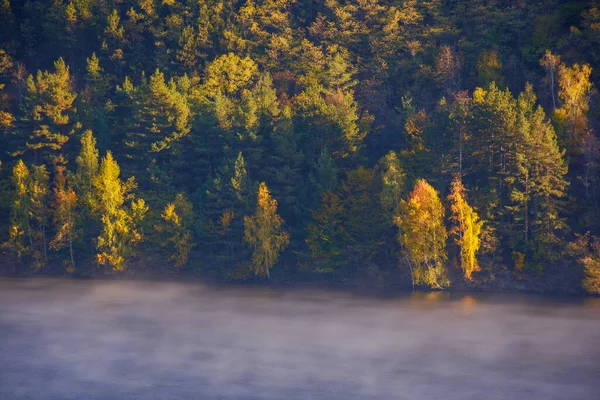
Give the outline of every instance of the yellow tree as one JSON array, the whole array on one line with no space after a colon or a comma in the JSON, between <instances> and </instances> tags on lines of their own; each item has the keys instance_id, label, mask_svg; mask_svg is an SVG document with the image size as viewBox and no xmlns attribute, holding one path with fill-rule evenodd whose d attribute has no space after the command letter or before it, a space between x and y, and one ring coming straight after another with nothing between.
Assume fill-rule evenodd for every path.
<instances>
[{"instance_id":1,"label":"yellow tree","mask_svg":"<svg viewBox=\"0 0 600 400\"><path fill-rule=\"evenodd\" d=\"M94 181L94 186L98 203L99 214L101 215L102 231L97 240L97 258L99 263L104 265L108 264L116 271L124 271L127 258L133 253L133 246L142 241L142 237L139 225L148 209L143 199L132 199L129 207L124 206L126 197L134 197L127 193L135 186L132 179L125 182L120 181L120 168L109 151L102 160L98 174Z\"/></svg>"},{"instance_id":2,"label":"yellow tree","mask_svg":"<svg viewBox=\"0 0 600 400\"><path fill-rule=\"evenodd\" d=\"M19 259L24 254L31 254L35 260L35 265L39 265L40 254L34 246L32 223L32 208L30 194L30 181L31 179L29 170L23 161L19 160L13 169L13 183L15 188L14 199L11 211L11 220L9 245L13 247ZM24 243L28 241L28 246Z\"/></svg>"},{"instance_id":3,"label":"yellow tree","mask_svg":"<svg viewBox=\"0 0 600 400\"><path fill-rule=\"evenodd\" d=\"M571 150L577 153L581 153L585 146L586 139L589 134L587 119L587 113L589 109L589 99L592 88L590 77L592 70L588 64L583 65L575 64L570 68L561 63L558 70L559 97L562 101L562 107L556 110L556 118L562 125L566 127L568 141L571 146Z\"/></svg>"},{"instance_id":4,"label":"yellow tree","mask_svg":"<svg viewBox=\"0 0 600 400\"><path fill-rule=\"evenodd\" d=\"M469 205L466 199L466 191L458 175L457 174L451 185L451 191L448 197L451 213L450 220L454 223L450 232L454 237L454 241L460 248L460 261L464 274L465 280L472 281L472 273L480 270L476 257L476 254L480 247L480 236L483 224L475 210Z\"/></svg>"},{"instance_id":5,"label":"yellow tree","mask_svg":"<svg viewBox=\"0 0 600 400\"><path fill-rule=\"evenodd\" d=\"M279 255L287 246L290 240L289 233L282 229L283 220L277 213L277 201L271 197L267 185L263 182L259 185L258 194L258 202L255 214L251 217L245 216L244 221L245 228L244 237L245 241L254 248L252 259L252 267L256 275L265 275L270 278L270 269L276 262Z\"/></svg>"},{"instance_id":6,"label":"yellow tree","mask_svg":"<svg viewBox=\"0 0 600 400\"><path fill-rule=\"evenodd\" d=\"M413 285L424 284L434 288L441 289L449 284L444 263L447 257L446 250L447 233L444 223L444 209L437 192L426 180L420 179L408 199L401 202L400 216L396 219L396 223L400 230L399 239L404 251L405 257L411 269Z\"/></svg>"},{"instance_id":7,"label":"yellow tree","mask_svg":"<svg viewBox=\"0 0 600 400\"><path fill-rule=\"evenodd\" d=\"M193 211L192 204L183 193L179 193L173 202L169 202L165 207L161 216L164 222L157 228L160 232L165 234L167 241L165 241L172 246L171 254L168 259L174 262L174 267L181 267L187 263L190 251L194 246L192 235Z\"/></svg>"}]
</instances>

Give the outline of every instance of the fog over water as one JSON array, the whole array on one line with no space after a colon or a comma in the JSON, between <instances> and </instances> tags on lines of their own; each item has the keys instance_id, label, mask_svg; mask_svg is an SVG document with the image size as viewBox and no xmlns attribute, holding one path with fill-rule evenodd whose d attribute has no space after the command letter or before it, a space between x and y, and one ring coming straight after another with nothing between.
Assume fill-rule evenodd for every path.
<instances>
[{"instance_id":1,"label":"fog over water","mask_svg":"<svg viewBox=\"0 0 600 400\"><path fill-rule=\"evenodd\" d=\"M119 281L83 281L48 279L0 280L0 399L407 399L462 399L485 400L508 399L600 399L600 301L596 299L561 299L532 296L454 294L438 293L378 297L331 290L242 287L217 288L195 283L170 283Z\"/></svg>"}]
</instances>

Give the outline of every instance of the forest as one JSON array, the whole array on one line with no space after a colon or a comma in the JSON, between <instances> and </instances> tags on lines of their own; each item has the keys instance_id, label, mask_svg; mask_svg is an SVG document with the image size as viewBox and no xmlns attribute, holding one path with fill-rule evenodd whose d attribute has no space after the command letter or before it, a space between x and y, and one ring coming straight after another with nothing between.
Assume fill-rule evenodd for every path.
<instances>
[{"instance_id":1,"label":"forest","mask_svg":"<svg viewBox=\"0 0 600 400\"><path fill-rule=\"evenodd\" d=\"M438 289L449 287L476 288L502 281L505 287L542 287L544 291L572 290L600 294L600 102L600 1L503 0L0 0L0 270L7 274L28 275L48 273L78 276L199 276L221 281L362 283Z\"/></svg>"}]
</instances>

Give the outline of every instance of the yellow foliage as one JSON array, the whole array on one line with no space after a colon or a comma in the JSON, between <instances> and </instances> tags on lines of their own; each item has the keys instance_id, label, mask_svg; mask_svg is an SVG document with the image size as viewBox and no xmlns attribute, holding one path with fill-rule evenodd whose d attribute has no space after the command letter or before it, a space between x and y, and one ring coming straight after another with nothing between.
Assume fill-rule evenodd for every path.
<instances>
[{"instance_id":1,"label":"yellow foliage","mask_svg":"<svg viewBox=\"0 0 600 400\"><path fill-rule=\"evenodd\" d=\"M192 205L182 192L176 195L175 202L171 202L166 205L161 216L165 222L159 227L159 231L165 232L169 242L173 247L172 253L169 257L169 261L174 261L174 267L180 267L186 264L188 260L190 251L195 245L192 240L191 225L193 221L193 212Z\"/></svg>"},{"instance_id":2,"label":"yellow foliage","mask_svg":"<svg viewBox=\"0 0 600 400\"><path fill-rule=\"evenodd\" d=\"M265 183L263 182L259 185L258 196L258 205L255 213L252 217L244 216L244 223L245 227L244 240L254 248L252 259L252 266L256 275L263 275L270 276L270 268L275 264L280 253L286 248L289 243L290 238L288 232L282 229L283 220L277 213L277 201L271 198L269 191Z\"/></svg>"},{"instance_id":3,"label":"yellow foliage","mask_svg":"<svg viewBox=\"0 0 600 400\"><path fill-rule=\"evenodd\" d=\"M520 252L515 252L513 256L514 258L514 267L516 271L518 281L519 279L520 281L521 277L520 272L524 270L525 264L525 254Z\"/></svg>"},{"instance_id":4,"label":"yellow foliage","mask_svg":"<svg viewBox=\"0 0 600 400\"><path fill-rule=\"evenodd\" d=\"M417 184L407 200L402 202L400 216L395 220L400 230L399 240L404 249L407 258L413 267L414 284L424 284L434 288L440 288L450 285L444 264L447 257L446 250L447 231L444 225L444 209L436 190L422 178Z\"/></svg>"},{"instance_id":5,"label":"yellow foliage","mask_svg":"<svg viewBox=\"0 0 600 400\"><path fill-rule=\"evenodd\" d=\"M451 192L448 198L450 202L451 217L450 218L454 225L450 233L454 235L456 244L460 247L460 253L461 267L464 272L464 276L466 280L472 280L472 273L480 270L476 257L476 254L480 247L480 236L483 224L478 215L466 201L465 189L461 181L459 175L452 181Z\"/></svg>"},{"instance_id":6,"label":"yellow foliage","mask_svg":"<svg viewBox=\"0 0 600 400\"><path fill-rule=\"evenodd\" d=\"M592 69L588 64L583 65L575 64L570 68L561 63L558 70L559 97L562 101L562 107L555 111L555 117L558 122L563 124L567 130L569 143L572 149L578 152L582 151L586 137L588 134L587 113L589 109L589 99L592 88L592 83L590 80Z\"/></svg>"},{"instance_id":7,"label":"yellow foliage","mask_svg":"<svg viewBox=\"0 0 600 400\"><path fill-rule=\"evenodd\" d=\"M102 231L97 240L97 259L100 264L112 266L114 271L124 271L126 258L131 254L133 246L142 241L142 236L138 226L148 209L143 199L133 199L130 194L131 201L129 209L124 206L127 193L134 185L133 181L122 182L119 176L120 172L119 166L113 158L111 152L107 152L100 166L99 173L94 179L95 196L98 200L98 210L101 217Z\"/></svg>"}]
</instances>

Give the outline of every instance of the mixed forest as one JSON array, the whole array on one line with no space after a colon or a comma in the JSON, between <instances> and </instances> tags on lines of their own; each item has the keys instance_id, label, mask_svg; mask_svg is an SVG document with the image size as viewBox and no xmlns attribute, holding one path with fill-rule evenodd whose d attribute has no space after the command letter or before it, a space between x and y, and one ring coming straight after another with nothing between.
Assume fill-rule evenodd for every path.
<instances>
[{"instance_id":1,"label":"mixed forest","mask_svg":"<svg viewBox=\"0 0 600 400\"><path fill-rule=\"evenodd\" d=\"M50 272L83 276L109 274L187 274L239 281L249 280L394 283L439 289L458 284L466 287L504 277L514 283L544 281L551 291L570 281L589 293L600 293L600 41L600 1L504 0L0 0L0 268L8 273L31 274Z\"/></svg>"}]
</instances>

